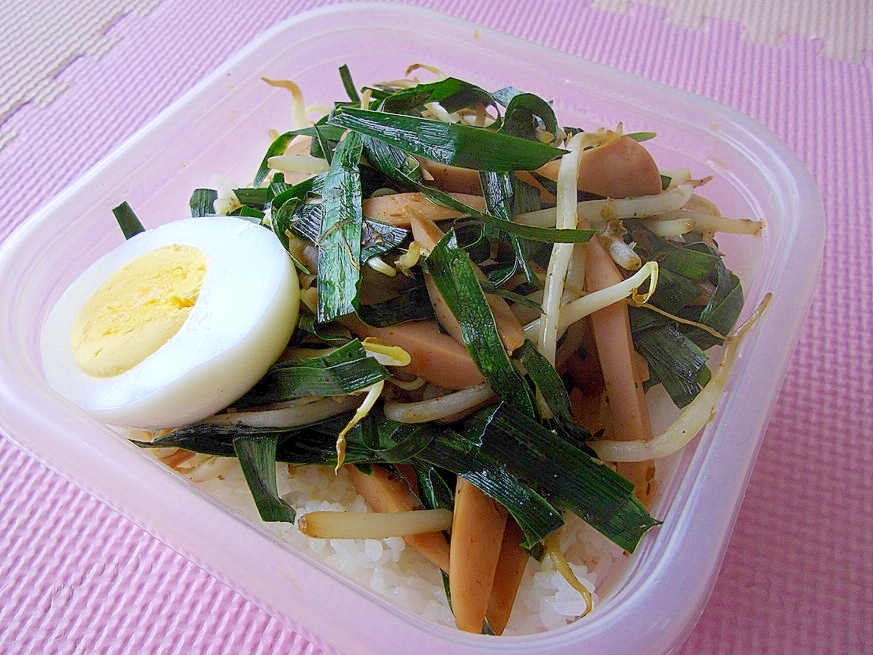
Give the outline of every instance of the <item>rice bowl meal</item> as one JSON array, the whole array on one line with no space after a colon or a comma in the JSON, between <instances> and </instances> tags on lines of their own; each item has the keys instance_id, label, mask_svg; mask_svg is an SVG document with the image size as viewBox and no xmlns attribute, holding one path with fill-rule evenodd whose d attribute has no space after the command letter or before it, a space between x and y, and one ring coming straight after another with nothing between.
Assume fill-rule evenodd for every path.
<instances>
[{"instance_id":1,"label":"rice bowl meal","mask_svg":"<svg viewBox=\"0 0 873 655\"><path fill-rule=\"evenodd\" d=\"M710 177L696 178L691 168L660 168L646 146L658 136L644 125L564 125L548 99L512 86L491 90L427 66L413 65L402 78L358 87L348 66L337 70L347 96L322 111L305 107L304 93L293 80L263 80L287 92L291 126L277 126L265 155L251 164L252 178L190 189L190 216L147 229L127 202L113 208L125 241L91 265L70 285L47 316L41 336L42 363L50 385L95 418L126 429L132 442L224 504L394 605L436 624L491 636L545 633L595 615L640 543L657 537L659 501L677 454L709 423L743 339L767 305L747 308L742 283L719 248L720 235L758 240L763 221L725 215L704 196Z\"/></svg>"},{"instance_id":2,"label":"rice bowl meal","mask_svg":"<svg viewBox=\"0 0 873 655\"><path fill-rule=\"evenodd\" d=\"M662 655L676 650L699 618L711 593L815 283L824 241L823 210L810 174L777 137L728 107L442 14L393 3L344 3L291 17L253 40L0 242L0 429L17 445L324 652L365 655L403 650L423 654ZM194 590L178 589L180 602L199 602Z\"/></svg>"}]
</instances>

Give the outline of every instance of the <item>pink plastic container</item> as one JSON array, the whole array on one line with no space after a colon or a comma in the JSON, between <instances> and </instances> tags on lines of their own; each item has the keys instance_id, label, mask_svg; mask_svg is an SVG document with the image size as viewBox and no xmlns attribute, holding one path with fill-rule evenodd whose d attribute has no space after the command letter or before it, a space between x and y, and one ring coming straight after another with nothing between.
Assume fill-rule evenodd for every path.
<instances>
[{"instance_id":1,"label":"pink plastic container","mask_svg":"<svg viewBox=\"0 0 873 655\"><path fill-rule=\"evenodd\" d=\"M615 655L668 653L682 643L703 610L715 580L747 482L817 277L824 236L823 211L813 181L798 160L771 133L736 111L696 97L433 12L388 4L351 4L303 14L276 26L251 43L20 227L0 248L0 427L17 444L324 648L351 654L398 652L472 654L509 653ZM42 378L38 350L40 326L48 310L66 286L91 262L123 239L109 210L127 199L147 226L187 216L190 190L211 185L214 176L241 181L251 178L270 139L269 130L289 127L288 93L264 86L261 76L296 80L311 105L345 97L336 69L347 63L358 85L398 77L412 63L426 63L493 90L509 84L553 100L561 124L593 128L623 123L626 131L657 131L651 150L662 167L690 167L695 176L715 175L705 194L727 215L760 218L768 224L762 236L721 238L730 266L743 278L750 311L768 291L774 293L771 305L745 342L715 418L693 444L669 464L670 474L654 512L665 524L647 536L621 578L592 615L568 627L540 635L497 638L465 634L422 621L282 543L259 526L237 516L52 392Z\"/></svg>"}]
</instances>

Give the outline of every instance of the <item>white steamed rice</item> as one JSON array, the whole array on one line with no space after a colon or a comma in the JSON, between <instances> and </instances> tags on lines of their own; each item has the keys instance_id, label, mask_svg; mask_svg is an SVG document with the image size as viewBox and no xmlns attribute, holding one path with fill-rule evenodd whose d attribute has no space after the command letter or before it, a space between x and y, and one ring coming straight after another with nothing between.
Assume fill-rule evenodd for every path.
<instances>
[{"instance_id":1,"label":"white steamed rice","mask_svg":"<svg viewBox=\"0 0 873 655\"><path fill-rule=\"evenodd\" d=\"M454 620L447 603L440 573L437 568L405 544L402 538L348 540L309 538L289 523L261 523L236 458L196 457L178 468L194 483L224 505L263 526L292 546L309 553L363 587L371 590L401 608L438 624L454 627ZM533 634L562 627L575 620L585 611L585 601L551 565L547 557L541 563L529 560L505 635ZM277 481L280 496L297 510L298 516L314 510L369 512L366 502L354 489L343 470L336 475L330 467L298 467L290 471L286 465L277 465ZM599 599L595 590L623 556L622 551L578 518L571 514L561 532L560 545L578 579L592 592L596 611Z\"/></svg>"}]
</instances>

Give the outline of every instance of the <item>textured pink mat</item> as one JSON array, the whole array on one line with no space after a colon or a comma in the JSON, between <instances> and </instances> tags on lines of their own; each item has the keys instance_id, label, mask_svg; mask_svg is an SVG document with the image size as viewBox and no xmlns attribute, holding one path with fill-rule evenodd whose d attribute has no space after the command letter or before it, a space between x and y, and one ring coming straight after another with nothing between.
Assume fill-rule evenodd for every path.
<instances>
[{"instance_id":1,"label":"textured pink mat","mask_svg":"<svg viewBox=\"0 0 873 655\"><path fill-rule=\"evenodd\" d=\"M665 9L631 3L624 13L591 8L588 2L429 0L413 3L443 11L717 100L747 113L777 133L809 167L821 191L829 220L824 267L819 289L766 437L712 600L682 651L686 654L781 653L873 653L873 303L869 289L873 254L873 59L869 51L853 62L828 58L817 41L788 34L780 45L759 45L745 39L740 24L708 19L696 30L667 22ZM320 653L305 640L97 501L0 438L0 653ZM67 89L46 106L22 106L2 126L16 134L0 151L0 238L254 35L281 19L325 3L312 0L247 2L162 0L148 15L120 17L107 31L117 41L98 61L84 56L69 63L57 76ZM858 3L843 6L871 30L869 8Z\"/></svg>"}]
</instances>

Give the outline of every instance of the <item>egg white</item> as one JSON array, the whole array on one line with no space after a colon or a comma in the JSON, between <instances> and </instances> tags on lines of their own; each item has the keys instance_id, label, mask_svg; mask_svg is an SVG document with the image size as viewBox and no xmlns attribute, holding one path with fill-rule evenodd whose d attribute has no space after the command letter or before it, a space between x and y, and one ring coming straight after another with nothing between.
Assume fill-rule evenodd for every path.
<instances>
[{"instance_id":1,"label":"egg white","mask_svg":"<svg viewBox=\"0 0 873 655\"><path fill-rule=\"evenodd\" d=\"M242 219L230 217L208 217L176 220L138 234L103 256L82 273L63 294L46 318L41 334L41 355L45 378L55 390L99 420L118 426L152 429L182 426L202 419L231 404L257 382L284 349L296 324L299 306L299 285L293 263L281 243L269 230ZM207 256L206 273L198 299L180 330L156 351L129 370L113 377L97 378L84 373L75 362L71 344L71 328L84 303L120 268L142 253L173 244L197 248Z\"/></svg>"}]
</instances>

